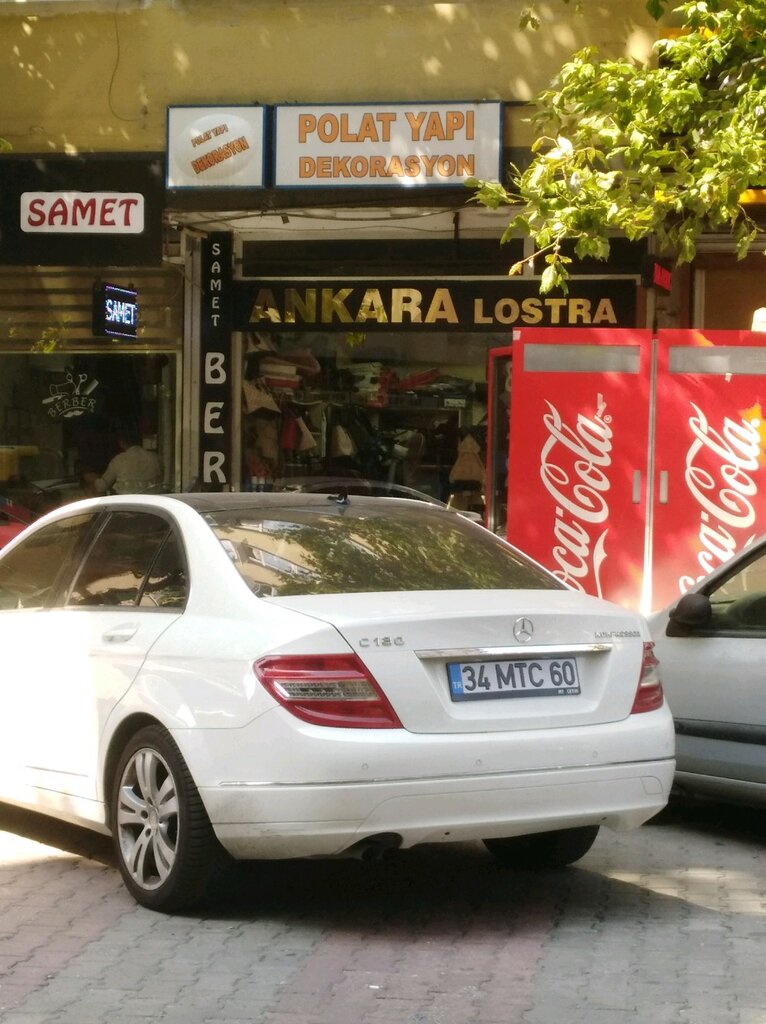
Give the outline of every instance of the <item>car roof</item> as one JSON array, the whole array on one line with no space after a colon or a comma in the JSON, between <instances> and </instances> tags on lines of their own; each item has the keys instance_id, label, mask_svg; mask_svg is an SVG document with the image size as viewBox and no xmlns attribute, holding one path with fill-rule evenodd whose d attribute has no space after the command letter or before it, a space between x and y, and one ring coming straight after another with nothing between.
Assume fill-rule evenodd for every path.
<instances>
[{"instance_id":1,"label":"car roof","mask_svg":"<svg viewBox=\"0 0 766 1024\"><path fill-rule=\"evenodd\" d=\"M328 494L332 490L348 489L349 494L368 495L378 497L392 497L409 498L441 506L447 504L437 497L399 483L367 477L352 478L333 476L296 476L292 477L279 477L274 482L274 491L303 491Z\"/></svg>"},{"instance_id":2,"label":"car roof","mask_svg":"<svg viewBox=\"0 0 766 1024\"><path fill-rule=\"evenodd\" d=\"M395 510L424 515L454 515L446 508L416 500L371 496L350 496L347 501L339 501L336 495L321 493L291 492L181 492L164 494L112 495L88 498L62 505L34 521L19 535L22 539L28 530L34 530L58 519L86 512L135 509L175 511L180 504L203 517L220 513L235 513L240 510L252 513L272 509L285 511L303 509L330 514L360 514L390 516ZM16 544L16 537L1 549L4 556L9 547Z\"/></svg>"},{"instance_id":3,"label":"car roof","mask_svg":"<svg viewBox=\"0 0 766 1024\"><path fill-rule=\"evenodd\" d=\"M259 508L327 508L337 499L334 494L305 492L280 491L278 492L198 492L180 493L163 496L183 502L201 514ZM423 512L430 510L443 511L445 507L409 499L362 495L351 495L344 507L366 507L370 509L385 510L397 506L410 509L415 508Z\"/></svg>"}]
</instances>

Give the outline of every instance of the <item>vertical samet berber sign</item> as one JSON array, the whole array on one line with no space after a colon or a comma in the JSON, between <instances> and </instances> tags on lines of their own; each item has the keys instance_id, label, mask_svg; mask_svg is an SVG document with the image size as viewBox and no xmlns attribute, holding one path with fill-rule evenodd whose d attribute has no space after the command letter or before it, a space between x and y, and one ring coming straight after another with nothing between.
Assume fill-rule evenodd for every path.
<instances>
[{"instance_id":1,"label":"vertical samet berber sign","mask_svg":"<svg viewBox=\"0 0 766 1024\"><path fill-rule=\"evenodd\" d=\"M199 480L203 490L229 490L232 482L231 435L232 411L231 321L232 235L223 232L211 234L203 240L201 253L200 356Z\"/></svg>"}]
</instances>

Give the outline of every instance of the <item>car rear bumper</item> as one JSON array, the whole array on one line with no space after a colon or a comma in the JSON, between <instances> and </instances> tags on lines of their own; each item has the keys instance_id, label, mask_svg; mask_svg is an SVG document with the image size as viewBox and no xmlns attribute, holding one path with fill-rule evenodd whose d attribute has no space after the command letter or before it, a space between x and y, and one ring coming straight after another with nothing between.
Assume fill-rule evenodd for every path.
<instances>
[{"instance_id":1,"label":"car rear bumper","mask_svg":"<svg viewBox=\"0 0 766 1024\"><path fill-rule=\"evenodd\" d=\"M635 828L660 811L666 805L674 773L674 759L580 768L389 782L318 785L231 785L201 788L200 792L218 838L231 855L242 860L337 855L366 839L394 833L405 848L422 843L461 841L511 836L593 824L620 830Z\"/></svg>"}]
</instances>

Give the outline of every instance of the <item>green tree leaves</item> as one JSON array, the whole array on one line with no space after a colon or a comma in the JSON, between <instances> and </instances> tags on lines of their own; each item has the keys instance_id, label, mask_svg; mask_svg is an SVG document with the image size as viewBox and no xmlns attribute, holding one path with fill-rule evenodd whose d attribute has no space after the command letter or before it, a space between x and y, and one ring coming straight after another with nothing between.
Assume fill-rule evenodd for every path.
<instances>
[{"instance_id":1,"label":"green tree leaves","mask_svg":"<svg viewBox=\"0 0 766 1024\"><path fill-rule=\"evenodd\" d=\"M534 122L538 135L531 164L523 172L512 166L509 186L481 181L470 182L475 200L490 208L510 205L514 212L502 239L521 234L533 238L538 252L547 255L540 291L566 287L568 265L560 250L565 239L573 243L577 257L609 258L609 240L617 232L635 241L654 234L663 249L681 263L693 260L699 235L709 230L730 232L739 257L746 255L758 230L741 200L744 190L766 183L766 0L689 0L676 8L683 18L684 31L655 45L657 65L643 66L628 60L602 59L594 48L583 49L564 65L551 86L538 97ZM660 2L651 5L655 14L663 7Z\"/></svg>"},{"instance_id":2,"label":"green tree leaves","mask_svg":"<svg viewBox=\"0 0 766 1024\"><path fill-rule=\"evenodd\" d=\"M541 24L537 3L531 3L522 9L519 19L519 27L523 29L529 28L535 30L539 29ZM653 18L659 19L671 0L646 0L645 5L646 9ZM570 5L577 13L581 13L583 8L583 0L562 0L565 4Z\"/></svg>"}]
</instances>

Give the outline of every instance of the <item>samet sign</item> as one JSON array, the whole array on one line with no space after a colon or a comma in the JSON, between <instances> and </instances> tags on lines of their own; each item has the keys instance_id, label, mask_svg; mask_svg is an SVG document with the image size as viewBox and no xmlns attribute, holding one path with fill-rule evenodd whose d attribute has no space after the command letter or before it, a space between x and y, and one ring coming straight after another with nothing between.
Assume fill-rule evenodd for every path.
<instances>
[{"instance_id":1,"label":"samet sign","mask_svg":"<svg viewBox=\"0 0 766 1024\"><path fill-rule=\"evenodd\" d=\"M279 106L275 108L275 162L274 183L275 187L424 186L455 186L472 177L496 180L500 177L501 123L502 105L496 102L455 102L436 104L364 104L345 106Z\"/></svg>"},{"instance_id":2,"label":"samet sign","mask_svg":"<svg viewBox=\"0 0 766 1024\"><path fill-rule=\"evenodd\" d=\"M162 264L163 156L126 154L22 157L5 153L0 160L0 265L121 267L158 266Z\"/></svg>"},{"instance_id":3,"label":"samet sign","mask_svg":"<svg viewBox=\"0 0 766 1024\"><path fill-rule=\"evenodd\" d=\"M20 227L24 233L78 233L120 235L125 234L141 234L144 229L144 196L140 193L104 192L22 192L20 199Z\"/></svg>"},{"instance_id":4,"label":"samet sign","mask_svg":"<svg viewBox=\"0 0 766 1024\"><path fill-rule=\"evenodd\" d=\"M121 338L137 338L138 306L136 290L109 284L101 284L94 287L93 298L93 333L97 336L104 335Z\"/></svg>"},{"instance_id":5,"label":"samet sign","mask_svg":"<svg viewBox=\"0 0 766 1024\"><path fill-rule=\"evenodd\" d=\"M499 330L525 326L573 326L604 327L631 326L635 323L637 279L570 280L570 295L539 295L539 280L504 279L475 281L444 280L372 281L328 281L242 280L233 282L234 294L233 329L347 331L353 328L366 331L381 331L393 327L435 331Z\"/></svg>"}]
</instances>

